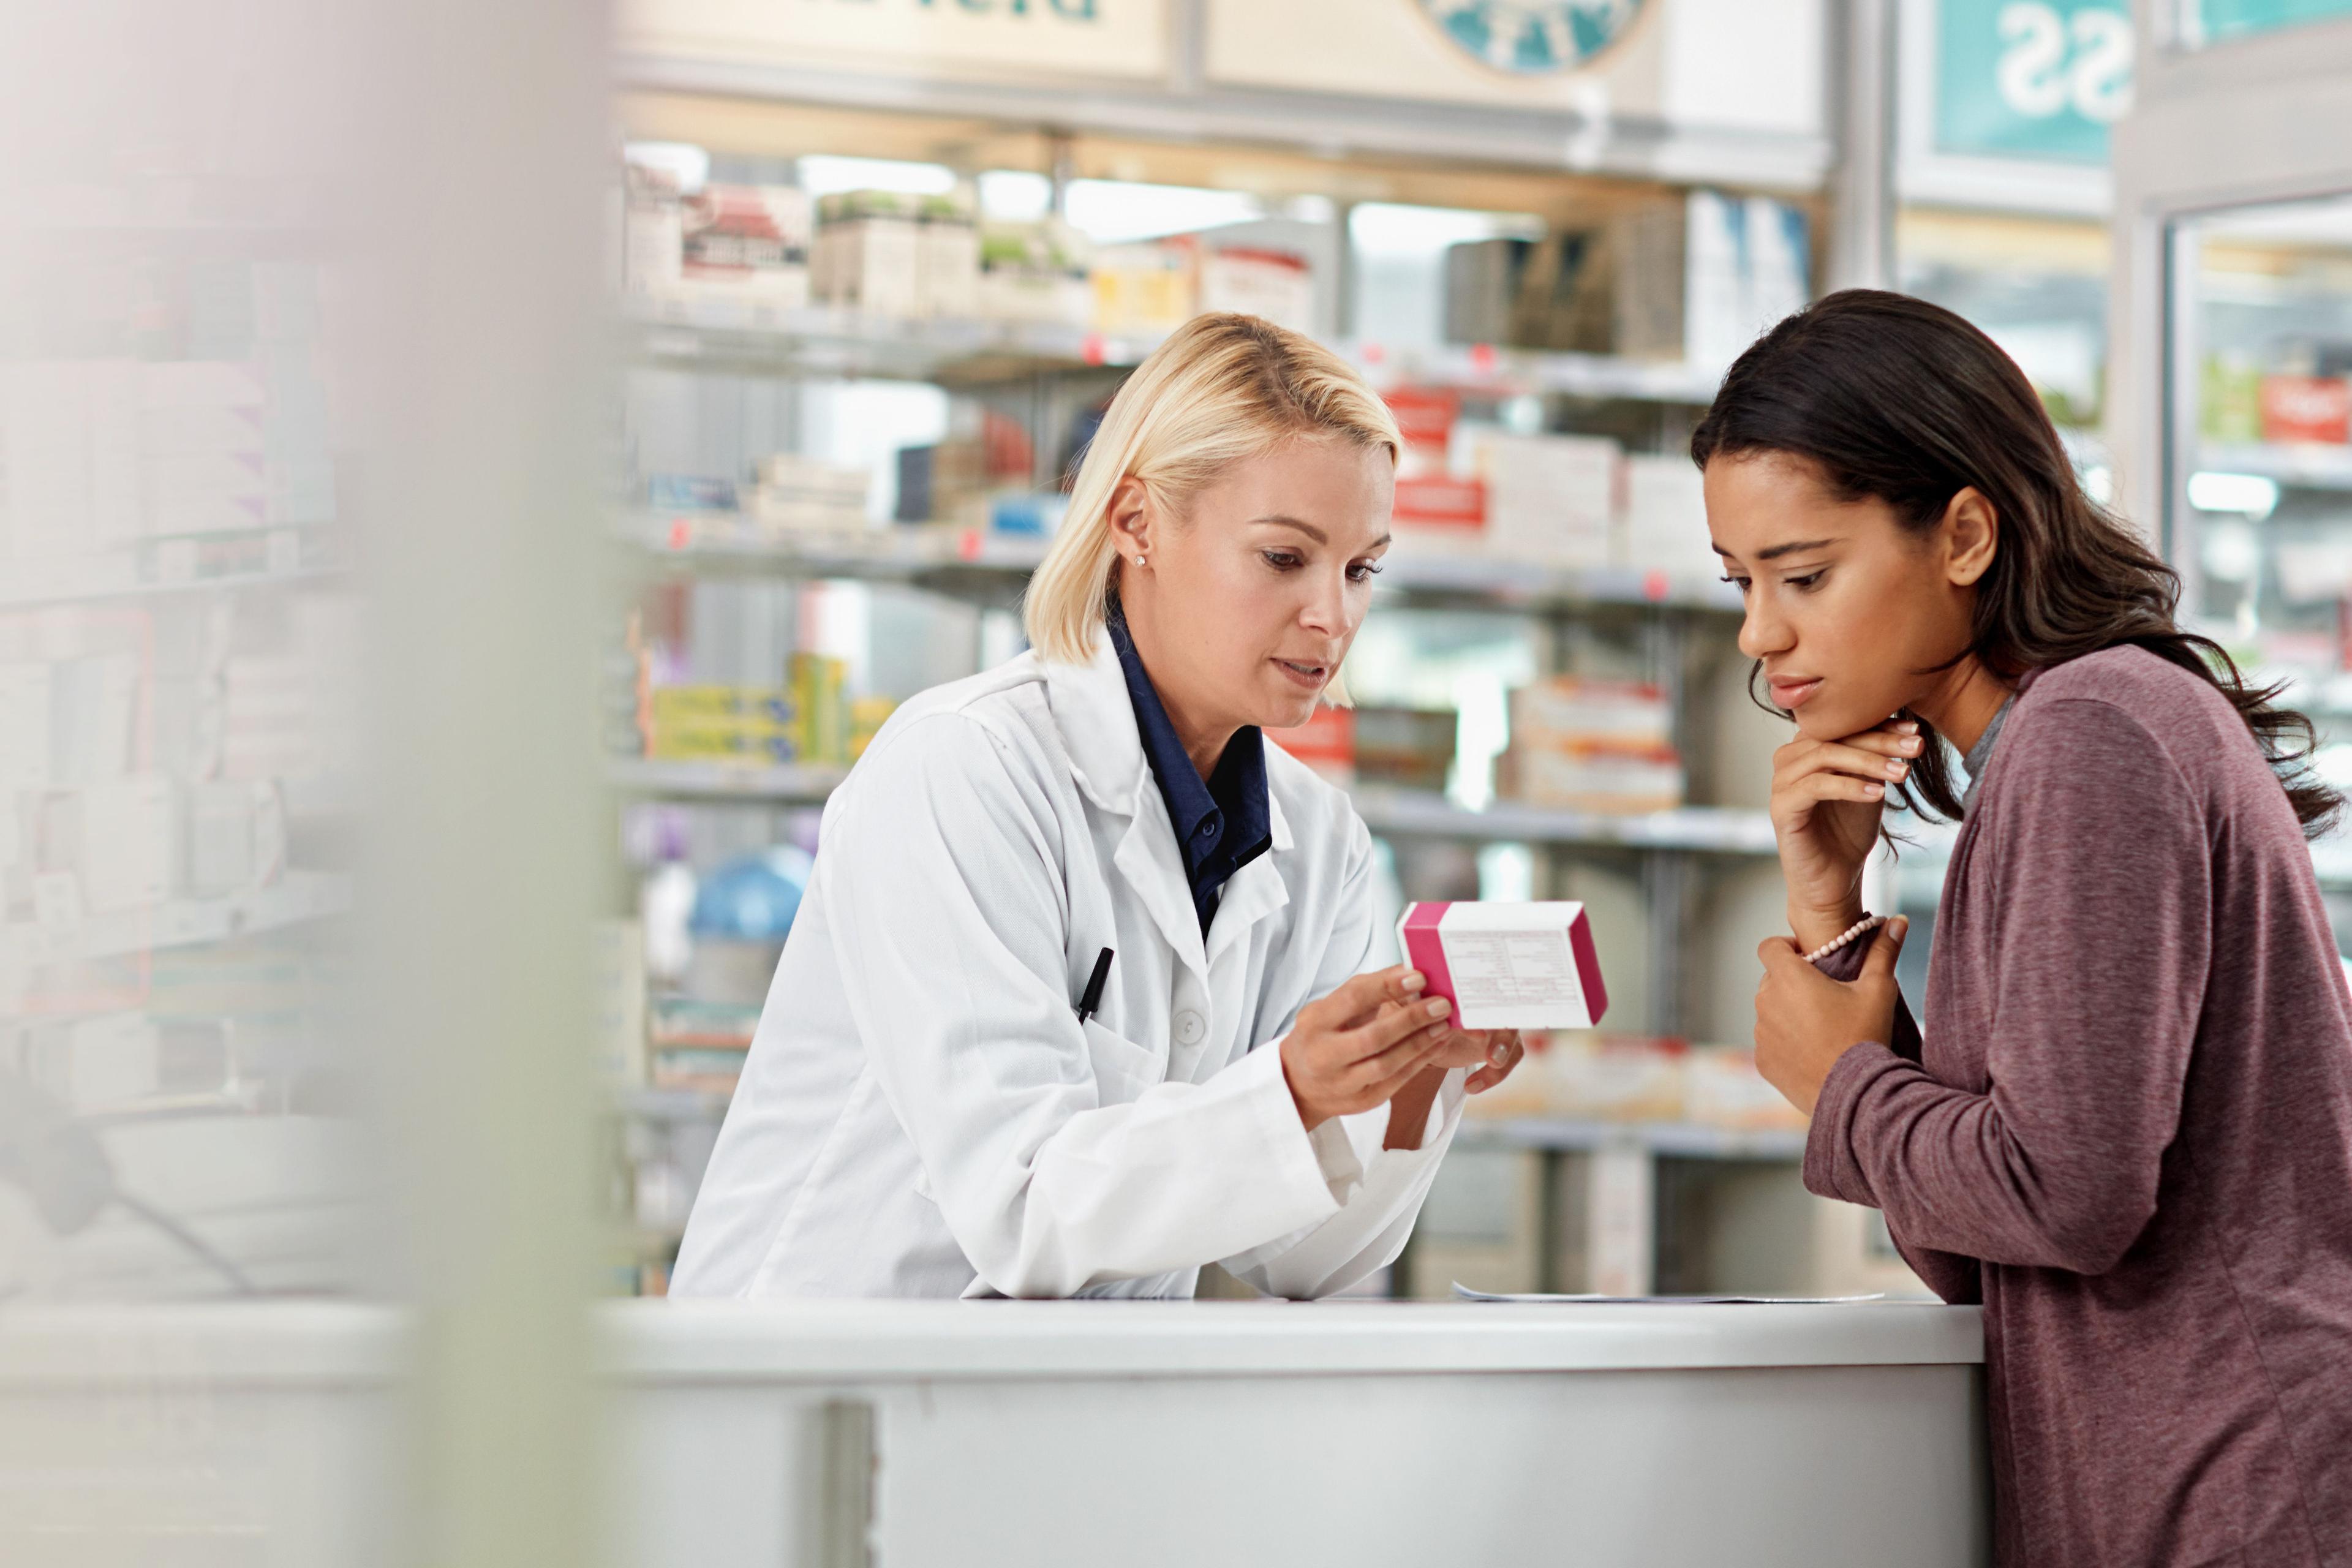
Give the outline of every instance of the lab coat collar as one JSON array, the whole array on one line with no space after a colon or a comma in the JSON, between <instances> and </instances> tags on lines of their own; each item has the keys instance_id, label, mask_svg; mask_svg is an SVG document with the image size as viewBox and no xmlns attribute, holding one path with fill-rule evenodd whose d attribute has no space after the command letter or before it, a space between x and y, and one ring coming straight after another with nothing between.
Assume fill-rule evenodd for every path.
<instances>
[{"instance_id":1,"label":"lab coat collar","mask_svg":"<svg viewBox=\"0 0 2352 1568\"><path fill-rule=\"evenodd\" d=\"M1132 700L1122 667L1106 630L1097 630L1087 662L1081 664L1041 660L1055 722L1082 792L1099 809L1131 816L1138 814L1137 791L1151 783ZM1268 829L1275 853L1286 853L1294 847L1294 835L1272 781L1275 768L1269 764L1267 790Z\"/></svg>"},{"instance_id":2,"label":"lab coat collar","mask_svg":"<svg viewBox=\"0 0 2352 1568\"><path fill-rule=\"evenodd\" d=\"M1106 632L1097 630L1088 659L1084 665L1047 660L1043 664L1053 716L1082 793L1099 809L1130 816L1136 815L1138 788L1149 781L1138 723L1120 663Z\"/></svg>"},{"instance_id":3,"label":"lab coat collar","mask_svg":"<svg viewBox=\"0 0 2352 1568\"><path fill-rule=\"evenodd\" d=\"M1124 670L1107 633L1097 630L1087 663L1042 662L1053 716L1082 794L1097 808L1130 819L1111 858L1181 962L1206 984L1212 943L1222 952L1254 922L1288 904L1288 889L1273 858L1291 850L1296 840L1270 776L1267 793L1268 829L1273 849L1240 868L1229 881L1208 934L1202 932L1174 832L1148 767Z\"/></svg>"}]
</instances>

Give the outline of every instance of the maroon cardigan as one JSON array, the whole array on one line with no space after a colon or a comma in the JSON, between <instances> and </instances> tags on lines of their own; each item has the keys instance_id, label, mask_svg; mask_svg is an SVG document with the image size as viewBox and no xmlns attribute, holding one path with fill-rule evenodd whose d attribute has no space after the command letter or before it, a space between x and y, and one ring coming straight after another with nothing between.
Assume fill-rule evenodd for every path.
<instances>
[{"instance_id":1,"label":"maroon cardigan","mask_svg":"<svg viewBox=\"0 0 2352 1568\"><path fill-rule=\"evenodd\" d=\"M2247 729L2214 687L2141 649L2121 647L2037 673L2018 697L1956 845L1935 928L1923 1047L1906 1013L1895 1042L1850 1048L1829 1073L1811 1125L1804 1179L1816 1194L1880 1207L1904 1256L1947 1301L1984 1303L1998 1560L2004 1564L2352 1566L2352 1001L2294 811ZM1842 979L1859 969L1859 945L1832 960Z\"/></svg>"}]
</instances>

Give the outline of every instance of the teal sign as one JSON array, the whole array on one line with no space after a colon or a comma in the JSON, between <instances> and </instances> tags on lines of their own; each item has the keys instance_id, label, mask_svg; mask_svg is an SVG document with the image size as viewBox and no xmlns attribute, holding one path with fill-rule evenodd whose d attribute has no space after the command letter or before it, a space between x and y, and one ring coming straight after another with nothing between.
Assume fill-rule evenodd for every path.
<instances>
[{"instance_id":1,"label":"teal sign","mask_svg":"<svg viewBox=\"0 0 2352 1568\"><path fill-rule=\"evenodd\" d=\"M2210 43L2352 16L2352 0L2186 0L2184 30L2191 43Z\"/></svg>"},{"instance_id":2,"label":"teal sign","mask_svg":"<svg viewBox=\"0 0 2352 1568\"><path fill-rule=\"evenodd\" d=\"M1589 61L1621 37L1642 10L1644 0L1418 0L1423 12L1455 45L1486 66L1515 73L1539 75L1569 71Z\"/></svg>"},{"instance_id":3,"label":"teal sign","mask_svg":"<svg viewBox=\"0 0 2352 1568\"><path fill-rule=\"evenodd\" d=\"M2126 0L1939 0L1935 141L1941 153L2097 164L2107 161L2110 128L2131 106L2135 35Z\"/></svg>"}]
</instances>

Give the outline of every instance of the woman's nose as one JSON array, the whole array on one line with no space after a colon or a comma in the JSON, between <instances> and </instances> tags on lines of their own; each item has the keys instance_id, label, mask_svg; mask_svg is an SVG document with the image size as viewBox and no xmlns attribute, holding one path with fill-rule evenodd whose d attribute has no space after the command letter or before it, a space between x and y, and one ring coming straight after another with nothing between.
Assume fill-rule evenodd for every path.
<instances>
[{"instance_id":1,"label":"woman's nose","mask_svg":"<svg viewBox=\"0 0 2352 1568\"><path fill-rule=\"evenodd\" d=\"M1792 643L1785 621L1771 611L1769 599L1756 590L1750 589L1751 601L1741 624L1738 645L1744 658L1759 660L1786 650Z\"/></svg>"},{"instance_id":2,"label":"woman's nose","mask_svg":"<svg viewBox=\"0 0 2352 1568\"><path fill-rule=\"evenodd\" d=\"M1344 575L1318 579L1301 614L1302 626L1318 633L1333 636L1343 635L1349 628L1349 622Z\"/></svg>"}]
</instances>

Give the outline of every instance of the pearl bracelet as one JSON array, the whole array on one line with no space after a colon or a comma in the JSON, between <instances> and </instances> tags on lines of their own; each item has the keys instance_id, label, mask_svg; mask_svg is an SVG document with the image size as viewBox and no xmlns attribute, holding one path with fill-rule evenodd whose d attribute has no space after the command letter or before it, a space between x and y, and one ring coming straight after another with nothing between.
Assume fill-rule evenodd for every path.
<instances>
[{"instance_id":1,"label":"pearl bracelet","mask_svg":"<svg viewBox=\"0 0 2352 1568\"><path fill-rule=\"evenodd\" d=\"M1835 938L1804 956L1806 962L1814 964L1887 923L1887 917L1872 915L1864 918Z\"/></svg>"}]
</instances>

